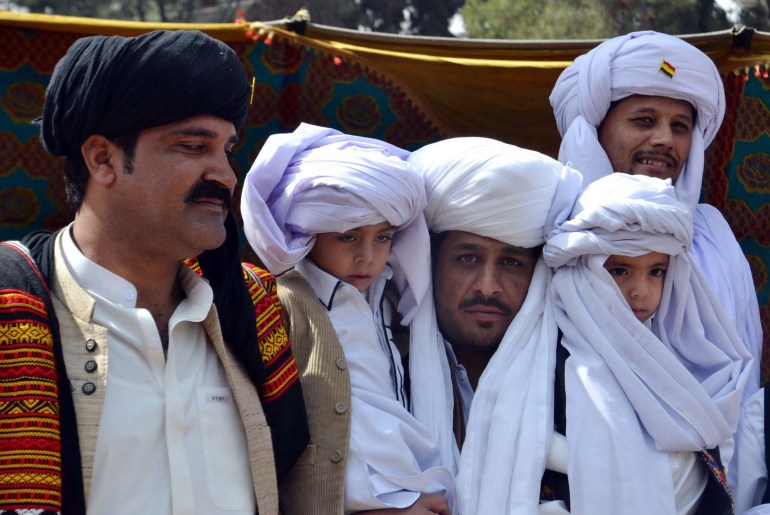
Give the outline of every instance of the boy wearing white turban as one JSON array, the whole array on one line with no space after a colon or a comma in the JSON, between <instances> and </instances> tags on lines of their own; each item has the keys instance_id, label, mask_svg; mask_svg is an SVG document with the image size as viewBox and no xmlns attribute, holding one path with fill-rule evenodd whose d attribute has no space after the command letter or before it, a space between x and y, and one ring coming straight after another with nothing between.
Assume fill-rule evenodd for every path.
<instances>
[{"instance_id":1,"label":"boy wearing white turban","mask_svg":"<svg viewBox=\"0 0 770 515\"><path fill-rule=\"evenodd\" d=\"M412 322L429 285L429 238L424 219L425 194L422 177L406 163L407 151L374 139L344 135L336 130L302 124L294 133L270 136L245 179L242 208L246 235L252 247L270 271L279 275L279 295L289 317L288 325L302 379L311 431L311 444L281 489L284 513L303 513L304 500L315 499L313 513L346 513L389 508L404 509L415 506L427 513L449 514L453 496L453 478L449 469L441 465L438 443L429 429L410 413L401 356L395 342L395 303L402 325ZM393 305L385 294L390 281L399 298Z\"/></svg>"},{"instance_id":2,"label":"boy wearing white turban","mask_svg":"<svg viewBox=\"0 0 770 515\"><path fill-rule=\"evenodd\" d=\"M557 322L563 334L561 343L569 353L565 366L567 461L571 513L597 515L732 513L732 505L717 447L730 439L736 429L743 390L753 364L750 354L687 252L692 242L691 212L678 200L669 180L614 173L588 186L576 203L572 218L552 232L542 252L547 264L555 269L551 287Z\"/></svg>"},{"instance_id":3,"label":"boy wearing white turban","mask_svg":"<svg viewBox=\"0 0 770 515\"><path fill-rule=\"evenodd\" d=\"M676 37L649 31L642 31L611 39L578 58L561 74L550 97L559 131L563 138L558 160L572 165L584 175L584 187L606 174L620 172L672 179L678 198L693 212L694 238L689 251L692 259L700 268L755 359L745 394L748 398L759 386L759 366L762 349L762 332L755 289L748 263L724 217L712 205L698 204L703 174L705 150L715 137L724 117L725 101L722 80L712 60L700 50Z\"/></svg>"},{"instance_id":4,"label":"boy wearing white turban","mask_svg":"<svg viewBox=\"0 0 770 515\"><path fill-rule=\"evenodd\" d=\"M433 297L427 295L412 326L412 334L427 344L410 351L411 391L435 391L422 399L444 398L444 402L423 403L415 397L414 412L420 420L428 420L441 439L444 463L455 463L458 512L464 515L538 512L540 485L553 432L553 384L557 326L546 294L551 274L539 255L548 228L566 219L580 190L580 174L544 155L486 138L455 138L425 146L410 155L410 164L424 175L427 198L426 218L434 239ZM458 459L456 441L463 448Z\"/></svg>"}]
</instances>

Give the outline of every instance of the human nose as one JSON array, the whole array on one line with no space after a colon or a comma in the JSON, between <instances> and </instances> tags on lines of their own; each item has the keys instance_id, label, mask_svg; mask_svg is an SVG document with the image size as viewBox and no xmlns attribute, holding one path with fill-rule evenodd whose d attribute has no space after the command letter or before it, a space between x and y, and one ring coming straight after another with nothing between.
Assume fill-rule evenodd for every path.
<instances>
[{"instance_id":1,"label":"human nose","mask_svg":"<svg viewBox=\"0 0 770 515\"><path fill-rule=\"evenodd\" d=\"M484 264L478 271L474 287L476 291L486 297L490 297L500 293L502 291L496 268L490 264Z\"/></svg>"},{"instance_id":2,"label":"human nose","mask_svg":"<svg viewBox=\"0 0 770 515\"><path fill-rule=\"evenodd\" d=\"M224 152L214 158L204 174L204 180L217 183L223 187L233 191L237 182L237 178L233 169L232 168L228 155Z\"/></svg>"},{"instance_id":3,"label":"human nose","mask_svg":"<svg viewBox=\"0 0 770 515\"><path fill-rule=\"evenodd\" d=\"M361 263L368 263L372 262L374 253L371 244L362 243L357 247L356 252L356 260Z\"/></svg>"},{"instance_id":4,"label":"human nose","mask_svg":"<svg viewBox=\"0 0 770 515\"><path fill-rule=\"evenodd\" d=\"M639 279L641 280L633 280L630 285L630 296L633 298L643 298L647 296L649 289L648 289L646 281Z\"/></svg>"},{"instance_id":5,"label":"human nose","mask_svg":"<svg viewBox=\"0 0 770 515\"><path fill-rule=\"evenodd\" d=\"M654 129L650 140L651 146L669 148L673 147L674 141L672 128L666 123L658 123Z\"/></svg>"}]
</instances>

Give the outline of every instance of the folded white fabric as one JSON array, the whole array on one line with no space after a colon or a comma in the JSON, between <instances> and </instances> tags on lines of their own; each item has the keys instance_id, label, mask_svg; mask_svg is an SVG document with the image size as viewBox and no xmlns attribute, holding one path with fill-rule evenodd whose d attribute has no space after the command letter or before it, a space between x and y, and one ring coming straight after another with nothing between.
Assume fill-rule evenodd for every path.
<instances>
[{"instance_id":1,"label":"folded white fabric","mask_svg":"<svg viewBox=\"0 0 770 515\"><path fill-rule=\"evenodd\" d=\"M697 267L693 267L686 252L692 241L691 211L678 200L669 180L614 173L589 185L576 204L572 219L562 224L550 235L543 252L547 265L556 268L551 287L557 321L563 333L563 343L570 353L566 367L568 466L572 513L600 514L676 513L671 470L666 451L697 451L713 448L732 436L736 428L741 399L753 359ZM638 322L610 273L602 267L609 255L638 256L653 251L671 255L658 312L650 324Z\"/></svg>"},{"instance_id":2,"label":"folded white fabric","mask_svg":"<svg viewBox=\"0 0 770 515\"><path fill-rule=\"evenodd\" d=\"M557 329L546 294L550 273L539 259L526 299L481 378L472 404L456 482L460 514L537 513L541 478L553 430L552 401ZM428 204L425 215L432 232L459 230L494 239L515 246L531 248L543 244L548 228L568 217L581 186L579 174L544 155L486 138L454 138L423 147L410 156L410 164L424 174ZM414 409L418 417L435 420L435 426L441 430L442 445L452 445L452 391L442 337L438 331L432 300L429 295L419 309L426 315L411 328L422 340L432 343L411 356L410 365L413 390L442 388L447 403L430 405L415 402ZM438 376L444 378L444 385L436 385Z\"/></svg>"}]
</instances>

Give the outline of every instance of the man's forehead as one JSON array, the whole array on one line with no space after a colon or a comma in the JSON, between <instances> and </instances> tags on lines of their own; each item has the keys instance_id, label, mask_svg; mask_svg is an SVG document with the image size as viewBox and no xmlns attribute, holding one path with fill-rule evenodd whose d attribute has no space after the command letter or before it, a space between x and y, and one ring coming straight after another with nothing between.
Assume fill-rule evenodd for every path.
<instances>
[{"instance_id":1,"label":"man's forehead","mask_svg":"<svg viewBox=\"0 0 770 515\"><path fill-rule=\"evenodd\" d=\"M695 117L696 110L692 103L687 100L670 97L649 95L633 94L612 103L610 109L620 108L629 112L654 112L665 111L675 116L681 116L693 120Z\"/></svg>"},{"instance_id":2,"label":"man's forehead","mask_svg":"<svg viewBox=\"0 0 770 515\"><path fill-rule=\"evenodd\" d=\"M446 231L444 243L444 249L449 250L453 249L464 250L478 250L491 251L514 255L528 255L533 253L533 249L511 245L496 239L475 234L463 231Z\"/></svg>"}]
</instances>

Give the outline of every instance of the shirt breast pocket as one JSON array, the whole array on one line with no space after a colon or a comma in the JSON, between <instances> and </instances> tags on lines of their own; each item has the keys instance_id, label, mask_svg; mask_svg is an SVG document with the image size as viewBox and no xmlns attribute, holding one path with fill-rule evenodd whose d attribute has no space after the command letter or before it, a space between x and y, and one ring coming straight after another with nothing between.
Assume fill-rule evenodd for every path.
<instances>
[{"instance_id":1,"label":"shirt breast pocket","mask_svg":"<svg viewBox=\"0 0 770 515\"><path fill-rule=\"evenodd\" d=\"M255 502L244 428L231 390L226 387L198 387L196 390L202 442L209 496L213 505L222 510L255 513Z\"/></svg>"}]
</instances>

